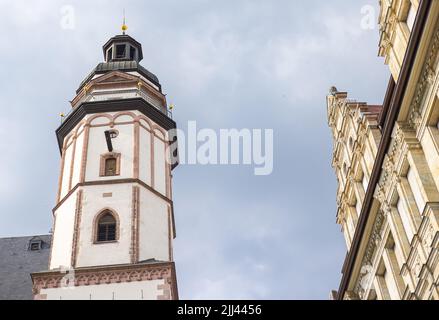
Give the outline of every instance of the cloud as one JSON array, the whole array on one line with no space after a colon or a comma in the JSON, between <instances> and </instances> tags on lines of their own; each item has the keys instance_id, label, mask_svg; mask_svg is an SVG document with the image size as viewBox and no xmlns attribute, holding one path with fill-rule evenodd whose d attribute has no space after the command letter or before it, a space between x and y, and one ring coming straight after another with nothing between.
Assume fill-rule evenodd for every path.
<instances>
[{"instance_id":1,"label":"cloud","mask_svg":"<svg viewBox=\"0 0 439 320\"><path fill-rule=\"evenodd\" d=\"M2 182L0 185L0 199L7 199L12 197L19 192L19 184L16 177L19 176L20 164L16 159L20 159L21 140L20 123L15 119L11 121L7 121L4 119L0 118L0 138L0 149L5 156L0 157L0 175Z\"/></svg>"}]
</instances>

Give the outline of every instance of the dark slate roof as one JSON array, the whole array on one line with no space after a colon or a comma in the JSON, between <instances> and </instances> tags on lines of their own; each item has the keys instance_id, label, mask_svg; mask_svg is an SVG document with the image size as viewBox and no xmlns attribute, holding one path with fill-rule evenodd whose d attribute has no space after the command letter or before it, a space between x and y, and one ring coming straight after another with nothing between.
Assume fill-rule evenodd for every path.
<instances>
[{"instance_id":1,"label":"dark slate roof","mask_svg":"<svg viewBox=\"0 0 439 320\"><path fill-rule=\"evenodd\" d=\"M106 73L110 71L123 71L127 72L132 71L136 71L140 74L159 87L161 91L161 87L158 77L152 73L142 66L137 62L133 60L122 60L124 61L119 61L105 62L99 63L95 69L82 81L79 87L76 92L79 93L82 88L97 74L102 74Z\"/></svg>"},{"instance_id":2,"label":"dark slate roof","mask_svg":"<svg viewBox=\"0 0 439 320\"><path fill-rule=\"evenodd\" d=\"M51 235L39 235L37 236L14 237L8 238L0 238L0 300L25 300L32 299L32 283L30 273L47 270L50 250L51 239ZM41 240L42 245L41 250L31 251L29 247L31 240Z\"/></svg>"}]
</instances>

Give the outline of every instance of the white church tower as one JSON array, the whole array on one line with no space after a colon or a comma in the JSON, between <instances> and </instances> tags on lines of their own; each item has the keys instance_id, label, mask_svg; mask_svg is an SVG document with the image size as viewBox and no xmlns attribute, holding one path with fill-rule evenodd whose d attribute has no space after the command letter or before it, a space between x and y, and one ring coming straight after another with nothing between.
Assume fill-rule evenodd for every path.
<instances>
[{"instance_id":1,"label":"white church tower","mask_svg":"<svg viewBox=\"0 0 439 320\"><path fill-rule=\"evenodd\" d=\"M57 198L53 213L53 238L48 270L32 274L34 298L41 299L178 299L177 285L172 244L175 234L171 181L173 165L169 161L175 153L169 148L168 131L177 127L169 113L166 100L157 77L139 64L143 57L141 44L125 33L126 27L124 23L123 34L112 38L103 46L104 62L99 64L81 84L72 103L72 110L65 118L56 132L61 154L61 165Z\"/></svg>"}]
</instances>

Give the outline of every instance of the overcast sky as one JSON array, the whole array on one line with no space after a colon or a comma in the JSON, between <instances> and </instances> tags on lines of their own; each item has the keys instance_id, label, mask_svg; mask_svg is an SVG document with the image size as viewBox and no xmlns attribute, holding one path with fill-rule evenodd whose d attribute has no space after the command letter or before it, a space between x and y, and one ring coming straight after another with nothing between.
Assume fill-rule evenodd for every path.
<instances>
[{"instance_id":1,"label":"overcast sky","mask_svg":"<svg viewBox=\"0 0 439 320\"><path fill-rule=\"evenodd\" d=\"M361 26L362 8L367 5L377 6L377 0L310 0L306 1L278 0L238 0L82 1L0 0L1 41L0 116L0 237L47 233L51 226L59 169L60 156L54 132L60 123L59 112L66 112L80 82L102 59L102 45L112 36L119 33L123 10L125 6L129 34L142 43L144 59L141 64L158 76L169 101L175 103L174 117L179 127L185 129L189 120L196 120L198 128L272 128L274 132L274 172L268 176L254 176L252 166L221 166L183 165L175 168L173 184L177 237L174 250L180 298L328 299L330 289L337 289L346 248L339 226L335 224L336 206L336 185L331 163L332 142L327 124L325 97L331 84L348 93L350 97L371 103L382 103L390 72L378 56L378 28L364 30ZM62 28L66 10L74 9L74 29Z\"/></svg>"}]
</instances>

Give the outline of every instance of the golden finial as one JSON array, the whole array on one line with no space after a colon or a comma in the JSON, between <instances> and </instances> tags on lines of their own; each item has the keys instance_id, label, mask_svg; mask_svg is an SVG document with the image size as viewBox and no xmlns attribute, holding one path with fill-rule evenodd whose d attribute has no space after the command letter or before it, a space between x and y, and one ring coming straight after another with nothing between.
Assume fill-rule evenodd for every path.
<instances>
[{"instance_id":1,"label":"golden finial","mask_svg":"<svg viewBox=\"0 0 439 320\"><path fill-rule=\"evenodd\" d=\"M175 106L172 102L169 106L169 110L173 110Z\"/></svg>"},{"instance_id":2,"label":"golden finial","mask_svg":"<svg viewBox=\"0 0 439 320\"><path fill-rule=\"evenodd\" d=\"M125 8L123 11L123 23L121 28L122 30L123 35L125 35L125 33L128 28L125 22Z\"/></svg>"},{"instance_id":3,"label":"golden finial","mask_svg":"<svg viewBox=\"0 0 439 320\"><path fill-rule=\"evenodd\" d=\"M83 89L85 94L87 94L88 90L90 89L90 85L88 84L87 83L84 87L84 89Z\"/></svg>"},{"instance_id":4,"label":"golden finial","mask_svg":"<svg viewBox=\"0 0 439 320\"><path fill-rule=\"evenodd\" d=\"M65 116L65 115L62 111L60 114L61 119L62 118L66 117Z\"/></svg>"}]
</instances>

